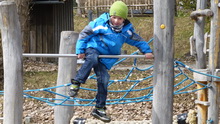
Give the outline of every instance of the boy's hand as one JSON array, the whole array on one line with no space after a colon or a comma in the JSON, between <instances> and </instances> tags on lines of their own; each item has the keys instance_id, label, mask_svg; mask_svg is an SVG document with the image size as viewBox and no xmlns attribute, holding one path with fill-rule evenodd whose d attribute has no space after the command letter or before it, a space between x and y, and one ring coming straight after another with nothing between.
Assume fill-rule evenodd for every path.
<instances>
[{"instance_id":1,"label":"boy's hand","mask_svg":"<svg viewBox=\"0 0 220 124\"><path fill-rule=\"evenodd\" d=\"M77 58L78 56L78 59L84 59L85 58L85 54L78 54Z\"/></svg>"},{"instance_id":2,"label":"boy's hand","mask_svg":"<svg viewBox=\"0 0 220 124\"><path fill-rule=\"evenodd\" d=\"M145 58L148 59L153 59L154 57L155 56L151 53L145 53Z\"/></svg>"}]
</instances>

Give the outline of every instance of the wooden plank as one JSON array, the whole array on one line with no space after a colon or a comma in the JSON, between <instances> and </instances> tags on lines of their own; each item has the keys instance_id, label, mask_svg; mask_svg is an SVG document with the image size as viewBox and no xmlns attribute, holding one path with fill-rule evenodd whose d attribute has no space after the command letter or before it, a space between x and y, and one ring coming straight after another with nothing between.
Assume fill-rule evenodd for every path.
<instances>
[{"instance_id":1,"label":"wooden plank","mask_svg":"<svg viewBox=\"0 0 220 124\"><path fill-rule=\"evenodd\" d=\"M68 83L70 83L70 80L76 75L77 63L77 59L76 57L72 58L74 57L70 58L59 58L58 72L57 85L62 85ZM76 42L78 38L78 33L71 31L65 31L61 32L61 39L60 50L59 54L74 54L75 52L75 48ZM55 124L70 124L70 121L73 115L73 107L69 106L56 106L55 109ZM67 92L68 94L69 87L64 87L62 88L58 88L56 91L56 92L61 94L68 95ZM66 102L66 104L73 104L75 103L68 101L70 102ZM63 98L60 96L56 96L57 99ZM58 100L57 102L59 102Z\"/></svg>"},{"instance_id":2,"label":"wooden plank","mask_svg":"<svg viewBox=\"0 0 220 124\"><path fill-rule=\"evenodd\" d=\"M36 47L37 53L42 53L43 51L43 47L42 49L43 45L42 44L43 40L42 36L43 32L42 27L43 27L42 24L43 18L42 13L45 13L41 10L43 9L42 6L44 5L37 5L35 9L36 9L36 43L37 49ZM42 58L38 58L38 60L42 61Z\"/></svg>"},{"instance_id":3,"label":"wooden plank","mask_svg":"<svg viewBox=\"0 0 220 124\"><path fill-rule=\"evenodd\" d=\"M153 84L154 88L153 95L153 99L152 120L153 124L172 124L173 118L173 97L174 75L174 59L173 57L174 53L173 49L174 49L173 41L174 41L174 0L154 0L154 53L155 57L154 66L154 70L153 74L154 74Z\"/></svg>"},{"instance_id":4,"label":"wooden plank","mask_svg":"<svg viewBox=\"0 0 220 124\"><path fill-rule=\"evenodd\" d=\"M53 39L54 33L53 29L54 31L53 23L53 6L50 6L50 9L48 10L49 16L48 14L49 18L48 16L47 30L48 34L47 32L47 42L48 46L47 44L48 51L47 49L48 53L54 53L53 45L54 43L53 44L54 41ZM57 62L57 59L52 58L48 58L47 61L52 62Z\"/></svg>"},{"instance_id":5,"label":"wooden plank","mask_svg":"<svg viewBox=\"0 0 220 124\"><path fill-rule=\"evenodd\" d=\"M194 72L193 75L194 80L200 82L206 82L204 81L208 82L206 81L211 81L211 77L204 75L202 75L198 73ZM207 69L197 69L195 70L204 74L210 74L211 72Z\"/></svg>"},{"instance_id":6,"label":"wooden plank","mask_svg":"<svg viewBox=\"0 0 220 124\"><path fill-rule=\"evenodd\" d=\"M58 10L59 11L58 7L60 6L58 5L52 5L54 6L53 9L53 15L54 21L53 19L54 24L53 22L54 30L54 34L53 39L54 37L53 43L53 47L54 53L58 53L57 46L56 48L57 42L58 40L59 42L58 35L59 35L58 32L58 23L59 25L58 21L59 17L58 19L59 15L58 12L59 14Z\"/></svg>"},{"instance_id":7,"label":"wooden plank","mask_svg":"<svg viewBox=\"0 0 220 124\"><path fill-rule=\"evenodd\" d=\"M56 36L58 35L57 30L57 17L55 16L58 10L57 11L57 6L59 5L53 5L53 19L54 17L53 22L53 29L54 27L53 34L53 40L52 45L54 52L55 53L56 53L55 50L55 42L58 40Z\"/></svg>"},{"instance_id":8,"label":"wooden plank","mask_svg":"<svg viewBox=\"0 0 220 124\"><path fill-rule=\"evenodd\" d=\"M217 0L212 0L211 3L211 10L212 10L214 14L212 18L211 19L211 26L210 39L209 58L209 69L212 73L214 76L215 72L215 69L219 69L220 65L219 56L219 48L220 42L219 44L220 32L220 9L218 6L219 1ZM220 83L216 81L212 80L210 83L211 87L208 91L208 96L210 104L210 105L208 108L208 119L209 121L213 121L213 124L218 124L219 120L218 116L219 114L219 101L220 87Z\"/></svg>"},{"instance_id":9,"label":"wooden plank","mask_svg":"<svg viewBox=\"0 0 220 124\"><path fill-rule=\"evenodd\" d=\"M37 30L36 26L37 22L36 9L33 8L32 12L31 10L30 13L30 52L33 53L37 53ZM33 57L34 58L30 58L30 59L37 60L37 59Z\"/></svg>"},{"instance_id":10,"label":"wooden plank","mask_svg":"<svg viewBox=\"0 0 220 124\"><path fill-rule=\"evenodd\" d=\"M4 112L3 110L4 119L3 123L6 124L22 124L23 110L23 65L22 60L23 62L22 51L22 39L21 28L19 20L19 17L17 13L17 8L15 3L11 2L3 1L4 2L0 2L0 25L1 29L3 54L4 72L4 106L3 104Z\"/></svg>"},{"instance_id":11,"label":"wooden plank","mask_svg":"<svg viewBox=\"0 0 220 124\"><path fill-rule=\"evenodd\" d=\"M36 53L36 31L30 31L30 53ZM29 59L36 60L36 57L33 57Z\"/></svg>"},{"instance_id":12,"label":"wooden plank","mask_svg":"<svg viewBox=\"0 0 220 124\"><path fill-rule=\"evenodd\" d=\"M197 120L198 124L206 124L207 118L208 108L209 107L202 104L197 104L197 112L198 110L197 114L198 112L197 116L198 118ZM202 102L207 102L208 100L208 89L203 89L205 90L199 90L197 94L197 100L201 101ZM197 84L197 89L203 88L204 86L205 85L206 85L207 85L207 81L201 82L203 81L200 81L198 82L202 83L200 84ZM202 84L203 84L205 84L204 85L201 85Z\"/></svg>"},{"instance_id":13,"label":"wooden plank","mask_svg":"<svg viewBox=\"0 0 220 124\"><path fill-rule=\"evenodd\" d=\"M43 9L42 7L43 13L41 13L42 17L42 53L48 53L48 39L47 41L48 33L48 24L51 23L47 21L49 20L48 17L49 13L50 14L48 10L48 7L44 7ZM47 61L47 58L42 58L42 61Z\"/></svg>"},{"instance_id":14,"label":"wooden plank","mask_svg":"<svg viewBox=\"0 0 220 124\"><path fill-rule=\"evenodd\" d=\"M208 89L208 95L210 106L208 108L208 121L212 121L213 124L219 124L219 99L220 89L219 91L220 87L220 82L214 81L216 82L212 82L211 85L212 88Z\"/></svg>"}]
</instances>

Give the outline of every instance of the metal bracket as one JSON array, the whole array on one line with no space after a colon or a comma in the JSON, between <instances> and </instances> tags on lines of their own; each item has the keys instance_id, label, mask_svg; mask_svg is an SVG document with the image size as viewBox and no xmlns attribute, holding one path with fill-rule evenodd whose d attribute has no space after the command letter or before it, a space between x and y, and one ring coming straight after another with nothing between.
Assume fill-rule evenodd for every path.
<instances>
[{"instance_id":1,"label":"metal bracket","mask_svg":"<svg viewBox=\"0 0 220 124\"><path fill-rule=\"evenodd\" d=\"M209 50L207 48L207 42L209 41L210 35L208 33L207 31L204 35L204 44L203 51L205 55Z\"/></svg>"},{"instance_id":2,"label":"metal bracket","mask_svg":"<svg viewBox=\"0 0 220 124\"><path fill-rule=\"evenodd\" d=\"M198 104L206 106L210 106L210 102L204 101L195 100L195 104Z\"/></svg>"},{"instance_id":3,"label":"metal bracket","mask_svg":"<svg viewBox=\"0 0 220 124\"><path fill-rule=\"evenodd\" d=\"M220 74L220 69L215 69L214 75L218 77L219 77L219 78L213 78L213 81L220 81Z\"/></svg>"},{"instance_id":4,"label":"metal bracket","mask_svg":"<svg viewBox=\"0 0 220 124\"><path fill-rule=\"evenodd\" d=\"M196 56L197 52L196 51L196 43L195 45L196 40L192 35L190 38L190 53L192 56ZM210 50L207 50L207 43L209 40L210 36L207 31L204 35L204 42L203 51L205 55L207 52L208 51Z\"/></svg>"},{"instance_id":5,"label":"metal bracket","mask_svg":"<svg viewBox=\"0 0 220 124\"><path fill-rule=\"evenodd\" d=\"M195 56L196 56L196 50L195 43L195 39L192 35L190 38L190 55Z\"/></svg>"}]
</instances>

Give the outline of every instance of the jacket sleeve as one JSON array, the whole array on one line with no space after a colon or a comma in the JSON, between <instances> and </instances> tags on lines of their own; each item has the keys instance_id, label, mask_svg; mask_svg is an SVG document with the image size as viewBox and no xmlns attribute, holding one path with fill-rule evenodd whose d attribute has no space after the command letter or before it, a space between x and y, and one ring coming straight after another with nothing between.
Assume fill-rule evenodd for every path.
<instances>
[{"instance_id":1,"label":"jacket sleeve","mask_svg":"<svg viewBox=\"0 0 220 124\"><path fill-rule=\"evenodd\" d=\"M140 51L141 52L144 54L147 53L152 53L152 51L150 47L146 41L144 39L134 32L134 30L128 30L128 33L130 36L126 41L127 44L137 47Z\"/></svg>"},{"instance_id":2,"label":"jacket sleeve","mask_svg":"<svg viewBox=\"0 0 220 124\"><path fill-rule=\"evenodd\" d=\"M76 54L86 53L85 52L86 47L87 49L87 44L90 39L95 35L102 33L103 33L103 31L108 29L107 27L103 26L103 20L102 18L98 18L96 19L93 21L92 21L80 32L79 37L77 41L76 48Z\"/></svg>"},{"instance_id":3,"label":"jacket sleeve","mask_svg":"<svg viewBox=\"0 0 220 124\"><path fill-rule=\"evenodd\" d=\"M94 34L94 33L91 26L89 25L88 25L80 32L79 37L76 44L76 54L80 54L85 53L85 48L86 50L87 43L89 40Z\"/></svg>"}]
</instances>

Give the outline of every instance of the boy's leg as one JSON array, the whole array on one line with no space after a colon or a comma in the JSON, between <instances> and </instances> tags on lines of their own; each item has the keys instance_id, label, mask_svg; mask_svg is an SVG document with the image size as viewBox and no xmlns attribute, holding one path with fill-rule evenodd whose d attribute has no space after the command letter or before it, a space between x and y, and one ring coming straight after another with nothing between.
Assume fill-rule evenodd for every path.
<instances>
[{"instance_id":1,"label":"boy's leg","mask_svg":"<svg viewBox=\"0 0 220 124\"><path fill-rule=\"evenodd\" d=\"M87 48L85 54L86 54L85 61L82 65L80 69L78 71L75 78L74 79L79 82L81 83L85 83L93 67L97 66L98 64L98 57L100 53L96 50L92 48Z\"/></svg>"},{"instance_id":2,"label":"boy's leg","mask_svg":"<svg viewBox=\"0 0 220 124\"><path fill-rule=\"evenodd\" d=\"M95 67L94 70L96 74L97 78L97 84L98 90L97 88L96 102L96 106L94 110L92 111L91 115L92 115L97 118L103 121L108 122L112 120L107 116L107 115L105 111L106 109L105 104L106 106L107 93L108 81L109 83L110 76L109 76L107 68L101 63L99 63L98 66Z\"/></svg>"},{"instance_id":3,"label":"boy's leg","mask_svg":"<svg viewBox=\"0 0 220 124\"><path fill-rule=\"evenodd\" d=\"M86 54L85 61L84 63L78 71L76 76L75 78L71 80L72 85L70 85L69 96L74 97L76 96L79 90L79 88L81 83L85 83L91 71L91 70L93 67L98 65L98 60L99 52L96 50L91 48L87 48L89 49L86 49L86 53L84 54Z\"/></svg>"},{"instance_id":4,"label":"boy's leg","mask_svg":"<svg viewBox=\"0 0 220 124\"><path fill-rule=\"evenodd\" d=\"M107 96L107 92L108 84L110 77L108 73L108 71L104 64L103 65L100 61L98 65L98 66L95 67L94 70L96 74L97 80L97 93L96 97L97 101L96 102L96 106L97 108L101 108L105 107L106 103Z\"/></svg>"}]
</instances>

